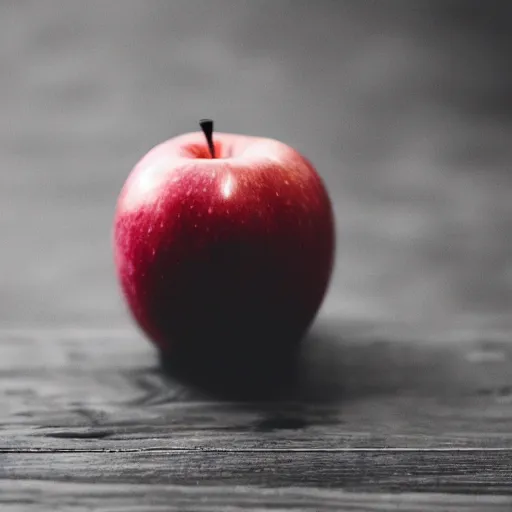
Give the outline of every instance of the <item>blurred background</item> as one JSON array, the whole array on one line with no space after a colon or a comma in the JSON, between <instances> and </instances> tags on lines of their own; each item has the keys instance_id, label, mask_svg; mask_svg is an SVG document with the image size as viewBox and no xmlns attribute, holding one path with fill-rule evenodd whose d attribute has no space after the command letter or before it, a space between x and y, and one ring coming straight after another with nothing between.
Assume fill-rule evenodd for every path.
<instances>
[{"instance_id":1,"label":"blurred background","mask_svg":"<svg viewBox=\"0 0 512 512\"><path fill-rule=\"evenodd\" d=\"M234 0L0 0L0 324L5 327L70 326L132 328L113 274L111 231L115 201L126 176L139 158L157 142L197 128L199 118L214 117L218 130L273 137L296 147L313 161L329 188L337 215L338 247L335 275L321 315L347 322L401 323L419 329L487 331L512 327L512 120L512 3L505 1Z\"/></svg>"}]
</instances>

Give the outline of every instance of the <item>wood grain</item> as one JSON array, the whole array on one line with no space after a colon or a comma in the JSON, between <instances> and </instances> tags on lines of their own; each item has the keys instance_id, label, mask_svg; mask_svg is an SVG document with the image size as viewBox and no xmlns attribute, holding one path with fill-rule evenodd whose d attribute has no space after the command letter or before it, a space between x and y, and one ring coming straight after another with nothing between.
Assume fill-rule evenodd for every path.
<instances>
[{"instance_id":1,"label":"wood grain","mask_svg":"<svg viewBox=\"0 0 512 512\"><path fill-rule=\"evenodd\" d=\"M510 406L504 403L492 403L490 399L471 400L462 405L439 405L433 400L416 401L412 398L402 399L366 399L354 404L348 404L341 409L331 405L325 407L305 406L283 402L278 409L272 405L247 408L217 403L173 403L155 406L137 407L107 407L103 404L86 403L79 407L72 405L52 413L45 409L28 416L25 410L11 419L3 418L0 427L0 451L46 450L116 450L145 449L297 449L305 448L324 449L351 448L480 448L512 448L511 415Z\"/></svg>"},{"instance_id":2,"label":"wood grain","mask_svg":"<svg viewBox=\"0 0 512 512\"><path fill-rule=\"evenodd\" d=\"M238 485L269 488L292 487L332 488L353 491L394 492L406 490L410 492L448 492L476 494L487 493L512 495L512 450L501 451L485 450L440 452L436 451L395 451L381 450L349 451L341 452L313 452L309 451L253 452L151 451L98 453L18 454L0 454L0 479L31 479L61 481L117 483L228 486Z\"/></svg>"},{"instance_id":3,"label":"wood grain","mask_svg":"<svg viewBox=\"0 0 512 512\"><path fill-rule=\"evenodd\" d=\"M512 396L511 345L504 341L471 342L461 341L423 343L379 340L362 332L346 341L343 333L317 332L306 343L299 381L284 399L265 402L229 402L217 400L172 379L161 370L152 348L135 333L71 331L33 333L5 332L0 343L0 450L9 450L132 449L188 449L336 448L431 447L512 447Z\"/></svg>"},{"instance_id":4,"label":"wood grain","mask_svg":"<svg viewBox=\"0 0 512 512\"><path fill-rule=\"evenodd\" d=\"M186 486L155 484L121 484L52 482L32 480L0 480L0 504L2 511L11 512L92 510L100 512L131 512L143 510L149 512L200 512L275 511L290 510L306 512L384 512L389 511L430 512L509 512L512 504L512 497L502 496L425 493L364 493L304 487L284 488L259 488L236 485L217 487L200 485Z\"/></svg>"},{"instance_id":5,"label":"wood grain","mask_svg":"<svg viewBox=\"0 0 512 512\"><path fill-rule=\"evenodd\" d=\"M415 339L403 333L349 326L341 328L325 323L307 338L293 383L266 401L225 400L179 381L164 370L151 346L134 331L82 330L0 331L0 505L3 510L206 510L396 510L509 510L512 505L512 345L503 333L486 339L454 338Z\"/></svg>"}]
</instances>

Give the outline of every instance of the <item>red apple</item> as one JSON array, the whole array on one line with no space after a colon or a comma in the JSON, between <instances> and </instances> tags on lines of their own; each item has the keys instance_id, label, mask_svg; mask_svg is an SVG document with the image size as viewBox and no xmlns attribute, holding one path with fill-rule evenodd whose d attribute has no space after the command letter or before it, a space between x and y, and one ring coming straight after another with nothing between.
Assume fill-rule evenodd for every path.
<instances>
[{"instance_id":1,"label":"red apple","mask_svg":"<svg viewBox=\"0 0 512 512\"><path fill-rule=\"evenodd\" d=\"M203 131L178 136L156 146L139 161L127 179L117 203L114 231L115 263L122 290L133 315L140 326L164 353L172 357L175 351L188 350L199 359L207 359L220 354L224 357L250 359L255 354L280 352L296 345L312 322L323 300L332 271L335 240L332 207L324 185L311 163L294 149L276 140L217 132L212 140L213 122L202 123Z\"/></svg>"}]
</instances>

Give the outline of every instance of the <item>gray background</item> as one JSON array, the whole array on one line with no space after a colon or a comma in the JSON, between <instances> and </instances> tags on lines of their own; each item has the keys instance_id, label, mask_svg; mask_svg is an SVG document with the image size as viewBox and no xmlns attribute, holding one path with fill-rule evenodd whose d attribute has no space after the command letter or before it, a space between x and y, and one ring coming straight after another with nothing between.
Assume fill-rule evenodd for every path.
<instances>
[{"instance_id":1,"label":"gray background","mask_svg":"<svg viewBox=\"0 0 512 512\"><path fill-rule=\"evenodd\" d=\"M336 273L321 314L345 321L400 322L415 328L482 331L510 327L512 299L512 136L509 2L274 0L183 0L179 1L117 0L0 0L0 323L4 326L78 326L123 328L132 326L119 295L113 272L110 235L116 197L131 167L154 143L195 128L199 117L214 116L219 130L275 137L296 147L312 159L327 184L335 205L338 234Z\"/></svg>"}]
</instances>

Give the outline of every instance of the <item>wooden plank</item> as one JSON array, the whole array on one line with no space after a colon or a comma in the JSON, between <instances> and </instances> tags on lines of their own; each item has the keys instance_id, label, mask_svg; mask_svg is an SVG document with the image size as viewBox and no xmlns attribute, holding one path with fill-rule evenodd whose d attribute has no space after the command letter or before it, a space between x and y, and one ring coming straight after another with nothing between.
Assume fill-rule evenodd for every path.
<instances>
[{"instance_id":1,"label":"wooden plank","mask_svg":"<svg viewBox=\"0 0 512 512\"><path fill-rule=\"evenodd\" d=\"M434 400L375 398L348 404L341 409L333 406L319 407L289 403L280 404L279 409L263 405L251 408L241 408L219 403L171 404L141 407L115 407L87 402L79 407L66 405L51 412L46 409L28 418L24 416L4 419L0 427L0 450L18 451L29 450L56 450L149 449L173 449L196 448L200 449L325 448L408 448L450 447L457 448L480 447L512 447L512 413L509 403L491 403L490 399L471 400L463 404L439 404Z\"/></svg>"},{"instance_id":2,"label":"wooden plank","mask_svg":"<svg viewBox=\"0 0 512 512\"><path fill-rule=\"evenodd\" d=\"M503 338L488 340L433 340L423 343L393 335L393 343L361 330L346 331L331 329L310 338L306 344L297 383L285 399L261 403L221 402L173 380L159 368L156 356L148 343L135 333L112 331L3 331L0 336L0 450L90 450L115 449L252 448L465 447L512 447L512 364L512 345Z\"/></svg>"},{"instance_id":3,"label":"wooden plank","mask_svg":"<svg viewBox=\"0 0 512 512\"><path fill-rule=\"evenodd\" d=\"M291 510L305 512L394 512L401 510L411 512L509 512L512 506L512 496L469 495L432 493L363 493L321 488L296 487L276 488L249 487L240 485L215 487L202 485L186 486L155 484L151 485L137 484L72 483L29 480L0 480L0 508L5 512L32 512L90 510L101 512L133 512L141 510L149 512L203 512L274 511Z\"/></svg>"},{"instance_id":4,"label":"wooden plank","mask_svg":"<svg viewBox=\"0 0 512 512\"><path fill-rule=\"evenodd\" d=\"M377 450L361 451L315 451L252 452L149 451L137 452L36 454L30 453L0 454L0 479L38 479L56 481L149 484L166 484L190 486L202 485L219 487L236 485L268 488L291 487L309 487L364 492L427 492L512 495L512 450L434 451L430 450L402 451Z\"/></svg>"}]
</instances>

